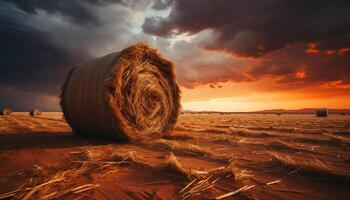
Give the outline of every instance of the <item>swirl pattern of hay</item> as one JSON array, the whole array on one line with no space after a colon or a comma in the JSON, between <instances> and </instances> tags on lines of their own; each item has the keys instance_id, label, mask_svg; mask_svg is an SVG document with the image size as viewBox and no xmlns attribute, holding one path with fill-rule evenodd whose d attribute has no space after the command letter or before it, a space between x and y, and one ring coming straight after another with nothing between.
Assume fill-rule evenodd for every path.
<instances>
[{"instance_id":1,"label":"swirl pattern of hay","mask_svg":"<svg viewBox=\"0 0 350 200\"><path fill-rule=\"evenodd\" d=\"M112 137L123 141L156 137L170 133L174 126L180 111L180 91L175 79L174 66L171 62L162 57L157 50L151 48L146 44L140 43L127 48L118 53L113 53L78 66L71 71L63 85L61 97L61 107L67 121L75 132L79 134Z\"/></svg>"}]
</instances>

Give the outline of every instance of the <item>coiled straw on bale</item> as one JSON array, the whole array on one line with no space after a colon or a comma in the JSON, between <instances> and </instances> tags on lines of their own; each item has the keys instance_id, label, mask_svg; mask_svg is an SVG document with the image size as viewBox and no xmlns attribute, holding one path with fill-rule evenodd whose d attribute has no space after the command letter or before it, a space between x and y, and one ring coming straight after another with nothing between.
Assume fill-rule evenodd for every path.
<instances>
[{"instance_id":1,"label":"coiled straw on bale","mask_svg":"<svg viewBox=\"0 0 350 200\"><path fill-rule=\"evenodd\" d=\"M39 109L34 109L29 112L30 116L40 116L42 113L43 112Z\"/></svg>"},{"instance_id":2,"label":"coiled straw on bale","mask_svg":"<svg viewBox=\"0 0 350 200\"><path fill-rule=\"evenodd\" d=\"M156 50L151 48L146 43L140 43L129 47L120 52L107 55L103 57L92 60L71 70L62 88L61 101L61 107L66 120L70 125L75 133L83 135L105 136L115 138L118 140L125 141L139 139L148 139L171 133L180 111L180 91L175 79L174 67L173 63L167 60Z\"/></svg>"},{"instance_id":3,"label":"coiled straw on bale","mask_svg":"<svg viewBox=\"0 0 350 200\"><path fill-rule=\"evenodd\" d=\"M1 110L0 115L11 115L12 114L12 110L8 108L5 108Z\"/></svg>"}]
</instances>

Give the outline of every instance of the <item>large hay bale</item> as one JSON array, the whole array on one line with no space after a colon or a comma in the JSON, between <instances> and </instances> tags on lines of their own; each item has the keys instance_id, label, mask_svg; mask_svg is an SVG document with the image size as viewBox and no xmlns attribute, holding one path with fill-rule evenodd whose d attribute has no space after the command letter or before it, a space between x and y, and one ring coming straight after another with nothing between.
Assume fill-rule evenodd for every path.
<instances>
[{"instance_id":1,"label":"large hay bale","mask_svg":"<svg viewBox=\"0 0 350 200\"><path fill-rule=\"evenodd\" d=\"M34 109L29 112L30 116L38 116L42 115L42 111L39 109Z\"/></svg>"},{"instance_id":2,"label":"large hay bale","mask_svg":"<svg viewBox=\"0 0 350 200\"><path fill-rule=\"evenodd\" d=\"M12 114L12 110L8 108L5 108L1 110L0 114L3 115L11 115Z\"/></svg>"},{"instance_id":3,"label":"large hay bale","mask_svg":"<svg viewBox=\"0 0 350 200\"><path fill-rule=\"evenodd\" d=\"M152 138L161 136L170 133L173 128L178 116L180 112L180 91L175 78L174 67L173 63L165 59L157 50L151 48L146 44L140 43L127 48L120 52L110 54L100 58L95 59L72 69L65 82L62 89L61 100L61 107L66 120L72 128L74 132L83 135L87 135L111 137L121 141Z\"/></svg>"}]
</instances>

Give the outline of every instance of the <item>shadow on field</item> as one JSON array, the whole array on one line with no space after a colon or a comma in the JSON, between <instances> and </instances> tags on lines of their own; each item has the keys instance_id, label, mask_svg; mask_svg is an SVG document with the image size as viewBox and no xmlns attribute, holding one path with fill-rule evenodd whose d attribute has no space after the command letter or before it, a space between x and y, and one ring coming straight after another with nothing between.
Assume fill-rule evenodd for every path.
<instances>
[{"instance_id":1,"label":"shadow on field","mask_svg":"<svg viewBox=\"0 0 350 200\"><path fill-rule=\"evenodd\" d=\"M29 133L7 134L0 134L0 150L11 150L33 148L58 148L73 147L77 147L87 145L104 145L114 143L118 143L117 141L110 139L102 138L87 137L83 137L76 135L72 133L62 132L31 132Z\"/></svg>"}]
</instances>

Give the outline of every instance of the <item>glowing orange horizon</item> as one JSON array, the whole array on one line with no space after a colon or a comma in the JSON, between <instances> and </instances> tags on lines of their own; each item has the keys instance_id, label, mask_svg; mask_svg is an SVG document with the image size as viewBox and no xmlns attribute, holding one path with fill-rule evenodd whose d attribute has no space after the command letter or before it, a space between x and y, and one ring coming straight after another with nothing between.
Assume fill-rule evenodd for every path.
<instances>
[{"instance_id":1,"label":"glowing orange horizon","mask_svg":"<svg viewBox=\"0 0 350 200\"><path fill-rule=\"evenodd\" d=\"M198 86L193 89L181 88L182 92L182 101L183 109L197 111L209 110L216 111L228 111L245 112L269 109L294 109L311 108L324 107L338 109L350 108L350 95L348 91L350 86L337 87L340 82L331 82L326 84L305 86L298 88L284 88L277 84L270 79L266 79L255 82L250 82L232 83L234 82L219 83L220 87L205 85Z\"/></svg>"}]
</instances>

